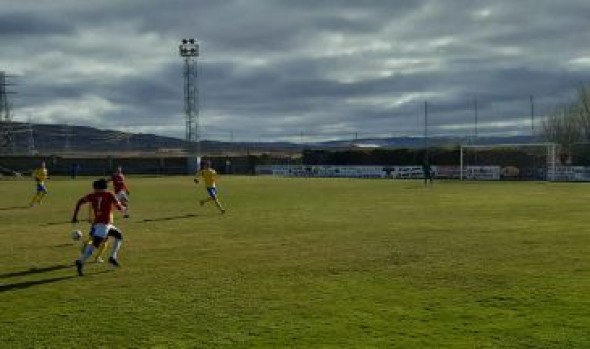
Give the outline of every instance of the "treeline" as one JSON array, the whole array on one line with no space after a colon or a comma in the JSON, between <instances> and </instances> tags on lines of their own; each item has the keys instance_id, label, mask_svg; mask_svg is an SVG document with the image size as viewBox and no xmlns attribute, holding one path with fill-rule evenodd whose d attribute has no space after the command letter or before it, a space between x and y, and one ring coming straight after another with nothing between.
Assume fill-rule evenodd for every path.
<instances>
[{"instance_id":1,"label":"treeline","mask_svg":"<svg viewBox=\"0 0 590 349\"><path fill-rule=\"evenodd\" d=\"M380 149L362 150L348 150L340 151L318 150L304 150L302 160L305 165L375 165L392 166L397 165L402 166L421 165L428 156L432 164L443 165L452 165L459 164L460 154L459 148L449 149L431 149L427 152L423 149Z\"/></svg>"},{"instance_id":2,"label":"treeline","mask_svg":"<svg viewBox=\"0 0 590 349\"><path fill-rule=\"evenodd\" d=\"M320 150L304 150L301 162L306 165L369 165L398 166L420 166L427 160L431 165L446 166L460 166L460 147L453 148L434 148L427 151L423 149L381 149L336 151ZM524 167L545 167L550 160L547 148L543 146L537 147L512 147L470 150L465 148L463 160L465 165L484 166L490 165ZM590 145L578 144L571 147L571 156L568 160L568 165L585 166L590 166ZM558 162L566 159L559 159L559 152L556 156Z\"/></svg>"}]
</instances>

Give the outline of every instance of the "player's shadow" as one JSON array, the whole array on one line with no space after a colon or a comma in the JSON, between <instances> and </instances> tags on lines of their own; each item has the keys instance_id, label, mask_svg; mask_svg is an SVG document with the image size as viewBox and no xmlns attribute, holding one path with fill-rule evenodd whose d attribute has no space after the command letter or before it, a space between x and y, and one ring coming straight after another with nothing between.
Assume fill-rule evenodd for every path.
<instances>
[{"instance_id":1,"label":"player's shadow","mask_svg":"<svg viewBox=\"0 0 590 349\"><path fill-rule=\"evenodd\" d=\"M48 284L65 280L75 278L78 276L72 275L69 276L55 277L39 280L31 281L27 281L4 285L0 285L0 293L7 292L7 291L23 289L39 285Z\"/></svg>"},{"instance_id":2,"label":"player's shadow","mask_svg":"<svg viewBox=\"0 0 590 349\"><path fill-rule=\"evenodd\" d=\"M14 206L10 207L0 207L0 211L15 210L22 209L26 209L30 207L31 206Z\"/></svg>"},{"instance_id":3,"label":"player's shadow","mask_svg":"<svg viewBox=\"0 0 590 349\"><path fill-rule=\"evenodd\" d=\"M75 243L62 243L64 244L60 244L53 246L59 248L64 247L68 247L75 246Z\"/></svg>"},{"instance_id":4,"label":"player's shadow","mask_svg":"<svg viewBox=\"0 0 590 349\"><path fill-rule=\"evenodd\" d=\"M55 277L43 279L42 280L26 281L9 284L0 285L0 293L15 290L25 289L31 287L39 285L49 284L75 278L80 277L76 275L68 275L70 276ZM64 268L73 268L73 265L68 265L64 266L58 266L43 268L38 272L43 272L47 271L56 270ZM2 275L2 277L16 276L27 275L32 272L28 271L27 272L13 273ZM94 275L112 272L114 270L108 269L100 271L91 273L84 274L89 276Z\"/></svg>"},{"instance_id":5,"label":"player's shadow","mask_svg":"<svg viewBox=\"0 0 590 349\"><path fill-rule=\"evenodd\" d=\"M193 214L188 214L184 215L176 216L164 217L149 219L145 219L138 222L139 223L145 223L163 221L167 221L180 219L184 219L189 218L196 217L199 215Z\"/></svg>"},{"instance_id":6,"label":"player's shadow","mask_svg":"<svg viewBox=\"0 0 590 349\"><path fill-rule=\"evenodd\" d=\"M39 268L34 267L24 271L8 273L4 274L0 274L0 279L4 279L13 277L24 276L33 274L37 274L54 271L64 269L71 268L74 266L71 264L67 265L63 264L62 264L51 266Z\"/></svg>"},{"instance_id":7,"label":"player's shadow","mask_svg":"<svg viewBox=\"0 0 590 349\"><path fill-rule=\"evenodd\" d=\"M54 222L50 222L42 224L40 225L43 226L48 226L57 225L72 224L71 220L69 221L64 221Z\"/></svg>"}]
</instances>

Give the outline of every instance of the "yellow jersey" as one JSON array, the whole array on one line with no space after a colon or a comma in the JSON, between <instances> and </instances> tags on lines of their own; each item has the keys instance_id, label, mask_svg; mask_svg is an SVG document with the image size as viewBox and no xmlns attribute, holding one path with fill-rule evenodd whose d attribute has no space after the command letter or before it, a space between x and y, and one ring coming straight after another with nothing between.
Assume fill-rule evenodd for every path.
<instances>
[{"instance_id":1,"label":"yellow jersey","mask_svg":"<svg viewBox=\"0 0 590 349\"><path fill-rule=\"evenodd\" d=\"M48 178L48 173L46 168L41 167L33 171L33 176L37 182L42 183Z\"/></svg>"},{"instance_id":2,"label":"yellow jersey","mask_svg":"<svg viewBox=\"0 0 590 349\"><path fill-rule=\"evenodd\" d=\"M198 179L198 177L202 177L205 183L206 187L215 187L215 179L216 175L217 175L215 170L211 168L207 168L205 169L199 170L196 174L195 178Z\"/></svg>"}]
</instances>

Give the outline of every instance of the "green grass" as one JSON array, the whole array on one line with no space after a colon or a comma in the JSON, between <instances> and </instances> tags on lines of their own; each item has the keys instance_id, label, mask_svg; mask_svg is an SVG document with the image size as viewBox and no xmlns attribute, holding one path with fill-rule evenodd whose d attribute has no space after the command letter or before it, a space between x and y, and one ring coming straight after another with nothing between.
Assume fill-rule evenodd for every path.
<instances>
[{"instance_id":1,"label":"green grass","mask_svg":"<svg viewBox=\"0 0 590 349\"><path fill-rule=\"evenodd\" d=\"M222 177L219 195L229 211L224 217L211 205L199 208L197 200L205 194L203 187L196 188L189 177L151 178L130 178L132 213L130 220L116 219L117 226L124 230L125 241L119 257L123 267L112 272L107 265L88 264L85 277L77 277L72 263L79 255L79 245L69 240L72 224L68 224L76 199L90 190L90 179L73 181L57 179L49 182L50 195L41 207L25 208L34 185L28 181L0 181L0 348L78 348L82 347L133 348L258 347L337 348L590 348L590 238L588 212L590 188L587 184L437 182L428 190L417 181L335 179L287 179L264 177Z\"/></svg>"}]
</instances>

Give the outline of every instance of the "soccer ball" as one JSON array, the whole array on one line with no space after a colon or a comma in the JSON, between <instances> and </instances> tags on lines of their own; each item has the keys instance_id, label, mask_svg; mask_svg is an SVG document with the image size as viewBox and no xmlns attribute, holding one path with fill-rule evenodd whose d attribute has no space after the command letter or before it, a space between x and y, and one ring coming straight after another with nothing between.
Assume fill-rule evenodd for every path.
<instances>
[{"instance_id":1,"label":"soccer ball","mask_svg":"<svg viewBox=\"0 0 590 349\"><path fill-rule=\"evenodd\" d=\"M83 235L81 231L79 230L74 230L71 234L71 238L75 241L79 241L82 237Z\"/></svg>"}]
</instances>

